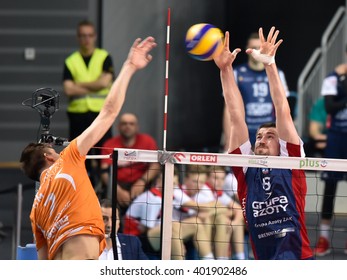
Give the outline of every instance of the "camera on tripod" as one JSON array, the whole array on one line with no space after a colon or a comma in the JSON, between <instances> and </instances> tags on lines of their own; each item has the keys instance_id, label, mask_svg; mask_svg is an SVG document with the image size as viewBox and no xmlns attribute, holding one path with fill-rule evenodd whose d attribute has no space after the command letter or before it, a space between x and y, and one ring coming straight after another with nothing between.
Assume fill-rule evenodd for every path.
<instances>
[{"instance_id":1,"label":"camera on tripod","mask_svg":"<svg viewBox=\"0 0 347 280\"><path fill-rule=\"evenodd\" d=\"M50 132L50 120L55 112L59 109L59 93L55 90L51 88L39 88L32 94L32 98L26 99L28 100L23 101L23 105L32 107L40 114L41 120L40 124L42 127L42 132L41 137L39 140L40 143L48 143L56 145L63 145L69 142L66 138L58 137L53 136ZM31 99L31 105L26 103Z\"/></svg>"},{"instance_id":2,"label":"camera on tripod","mask_svg":"<svg viewBox=\"0 0 347 280\"><path fill-rule=\"evenodd\" d=\"M41 116L41 118L46 118L50 119L53 115L59 108L59 93L55 90L51 88L40 88L33 92L33 94L31 100L32 102L31 107L37 110Z\"/></svg>"},{"instance_id":3,"label":"camera on tripod","mask_svg":"<svg viewBox=\"0 0 347 280\"><path fill-rule=\"evenodd\" d=\"M39 93L35 92L34 95L35 93L36 100L33 100L34 102L33 106L38 106L36 105L41 104L48 108L50 107L54 107L55 110L58 110L59 102L59 95L51 95L46 91ZM50 90L52 90L51 88Z\"/></svg>"}]
</instances>

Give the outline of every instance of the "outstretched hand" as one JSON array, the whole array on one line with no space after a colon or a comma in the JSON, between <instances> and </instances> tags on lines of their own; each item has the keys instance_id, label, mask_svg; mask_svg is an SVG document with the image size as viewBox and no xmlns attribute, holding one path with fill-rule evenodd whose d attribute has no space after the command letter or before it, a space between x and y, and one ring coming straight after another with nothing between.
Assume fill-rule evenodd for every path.
<instances>
[{"instance_id":1,"label":"outstretched hand","mask_svg":"<svg viewBox=\"0 0 347 280\"><path fill-rule=\"evenodd\" d=\"M248 49L247 48L246 53L252 55L254 59L265 64L269 64L274 63L274 58L276 54L276 52L279 46L283 41L282 39L281 39L276 42L279 32L279 30L276 30L275 27L272 27L268 35L266 41L263 33L263 29L259 27L259 37L261 42L260 49L258 50L252 49Z\"/></svg>"},{"instance_id":2,"label":"outstretched hand","mask_svg":"<svg viewBox=\"0 0 347 280\"><path fill-rule=\"evenodd\" d=\"M147 66L148 63L152 60L152 56L149 53L153 48L157 46L157 45L154 38L152 37L148 37L142 41L141 40L140 38L136 39L133 44L129 52L126 62L132 65L136 70L141 69Z\"/></svg>"},{"instance_id":3,"label":"outstretched hand","mask_svg":"<svg viewBox=\"0 0 347 280\"><path fill-rule=\"evenodd\" d=\"M220 69L221 70L223 70L231 66L237 55L241 50L240 48L235 49L233 52L230 52L229 45L229 33L228 30L225 34L224 44L223 48L221 52L218 56L214 57L214 60L216 64Z\"/></svg>"}]
</instances>

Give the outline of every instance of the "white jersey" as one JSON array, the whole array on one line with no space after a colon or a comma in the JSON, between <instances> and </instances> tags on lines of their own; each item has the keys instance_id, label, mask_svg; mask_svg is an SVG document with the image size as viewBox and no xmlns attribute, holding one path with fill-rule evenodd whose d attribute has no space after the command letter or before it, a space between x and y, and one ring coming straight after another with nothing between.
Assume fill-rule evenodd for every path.
<instances>
[{"instance_id":1,"label":"white jersey","mask_svg":"<svg viewBox=\"0 0 347 280\"><path fill-rule=\"evenodd\" d=\"M131 204L126 212L126 216L130 217L138 221L143 225L148 228L153 228L161 224L161 217L162 197L160 191L154 188L150 189L150 190L146 191L138 196Z\"/></svg>"},{"instance_id":2,"label":"white jersey","mask_svg":"<svg viewBox=\"0 0 347 280\"><path fill-rule=\"evenodd\" d=\"M223 187L224 191L228 196L233 197L237 195L237 189L238 185L237 180L234 174L232 173L228 173L225 178L224 185Z\"/></svg>"},{"instance_id":3,"label":"white jersey","mask_svg":"<svg viewBox=\"0 0 347 280\"><path fill-rule=\"evenodd\" d=\"M210 203L208 202L216 201L216 197L214 193L211 188L209 188L205 183L201 188L194 196L195 197L191 198L199 204Z\"/></svg>"},{"instance_id":4,"label":"white jersey","mask_svg":"<svg viewBox=\"0 0 347 280\"><path fill-rule=\"evenodd\" d=\"M192 216L196 216L197 212L195 210L186 208L181 205L183 205L190 201L193 201L191 197L187 195L183 189L183 185L181 189L178 185L174 187L173 196L173 218L172 216L173 221L181 221Z\"/></svg>"},{"instance_id":5,"label":"white jersey","mask_svg":"<svg viewBox=\"0 0 347 280\"><path fill-rule=\"evenodd\" d=\"M152 189L141 194L135 199L129 207L126 213L126 216L133 219L139 221L143 225L148 228L153 228L161 224L161 219L162 195L158 189L152 188ZM174 188L173 199L173 212L172 221L179 221L185 218L196 215L196 211L195 210L182 207L182 205L192 200L183 190L178 186Z\"/></svg>"},{"instance_id":6,"label":"white jersey","mask_svg":"<svg viewBox=\"0 0 347 280\"><path fill-rule=\"evenodd\" d=\"M233 201L233 199L223 191L218 191L214 190L213 186L211 186L207 182L195 196L195 200L198 204L205 203L210 203L208 202L216 201L220 203L225 206L226 206L230 205Z\"/></svg>"}]
</instances>

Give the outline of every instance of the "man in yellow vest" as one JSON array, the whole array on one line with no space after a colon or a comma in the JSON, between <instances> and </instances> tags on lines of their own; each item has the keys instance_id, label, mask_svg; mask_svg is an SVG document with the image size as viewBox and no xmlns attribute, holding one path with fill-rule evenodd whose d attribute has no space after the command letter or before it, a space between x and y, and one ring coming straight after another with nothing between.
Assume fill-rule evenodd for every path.
<instances>
[{"instance_id":1,"label":"man in yellow vest","mask_svg":"<svg viewBox=\"0 0 347 280\"><path fill-rule=\"evenodd\" d=\"M90 21L84 20L78 24L77 33L77 37L79 44L79 50L74 52L66 58L64 67L63 80L64 91L69 100L68 105L67 112L69 120L69 140L71 141L85 130L93 121L97 116L101 109L108 93L114 77L114 72L112 59L106 50L102 49L96 47L97 36L94 24ZM94 164L89 160L86 162L89 175L94 187L98 182L98 170L99 164ZM112 130L110 129L95 147L101 147L104 141L112 136ZM94 154L99 154L99 150L95 149L90 152ZM96 165L96 169L91 167Z\"/></svg>"}]
</instances>

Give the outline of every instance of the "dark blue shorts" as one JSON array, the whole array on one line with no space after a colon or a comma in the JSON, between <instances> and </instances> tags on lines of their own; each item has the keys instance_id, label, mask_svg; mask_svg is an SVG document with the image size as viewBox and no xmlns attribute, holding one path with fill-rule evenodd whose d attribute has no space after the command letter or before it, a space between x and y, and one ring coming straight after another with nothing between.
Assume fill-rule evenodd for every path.
<instances>
[{"instance_id":1,"label":"dark blue shorts","mask_svg":"<svg viewBox=\"0 0 347 280\"><path fill-rule=\"evenodd\" d=\"M347 133L345 133L337 131L328 131L327 136L327 145L325 149L324 156L325 158L346 159L347 159ZM347 173L345 172L329 171L326 171L322 172L322 179L325 180L329 180L333 179L338 180L346 180L347 178Z\"/></svg>"}]
</instances>

